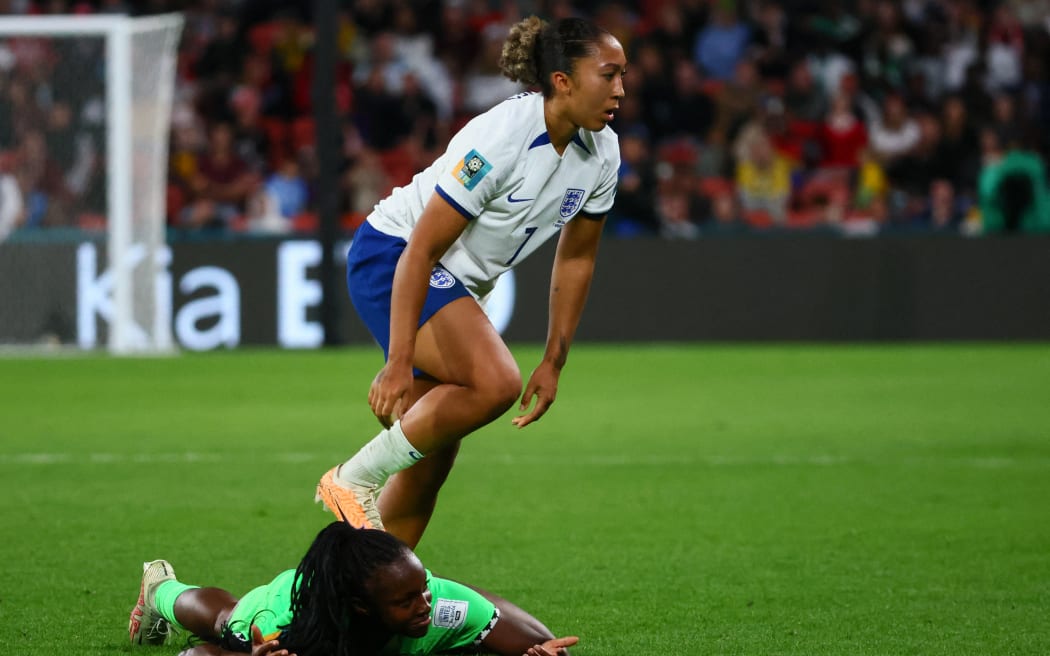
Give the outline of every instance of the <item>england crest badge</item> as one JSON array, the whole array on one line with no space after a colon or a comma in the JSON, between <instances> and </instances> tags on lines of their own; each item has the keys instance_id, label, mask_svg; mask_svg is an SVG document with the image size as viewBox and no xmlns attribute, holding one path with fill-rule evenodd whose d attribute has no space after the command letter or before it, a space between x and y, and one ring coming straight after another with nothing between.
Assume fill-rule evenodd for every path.
<instances>
[{"instance_id":1,"label":"england crest badge","mask_svg":"<svg viewBox=\"0 0 1050 656\"><path fill-rule=\"evenodd\" d=\"M433 268L430 279L430 286L439 289L447 289L452 287L455 285L456 281L455 277L440 265Z\"/></svg>"},{"instance_id":2,"label":"england crest badge","mask_svg":"<svg viewBox=\"0 0 1050 656\"><path fill-rule=\"evenodd\" d=\"M581 208L585 192L583 189L568 188L562 200L560 208L560 216L564 218L568 218L572 216Z\"/></svg>"}]
</instances>

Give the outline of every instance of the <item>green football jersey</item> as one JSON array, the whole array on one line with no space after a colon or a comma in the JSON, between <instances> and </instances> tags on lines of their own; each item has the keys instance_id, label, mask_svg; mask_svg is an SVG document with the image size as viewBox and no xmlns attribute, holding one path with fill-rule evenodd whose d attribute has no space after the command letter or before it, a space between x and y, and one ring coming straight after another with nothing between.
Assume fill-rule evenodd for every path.
<instances>
[{"instance_id":1,"label":"green football jersey","mask_svg":"<svg viewBox=\"0 0 1050 656\"><path fill-rule=\"evenodd\" d=\"M384 654L403 656L422 656L466 648L479 644L498 621L498 611L493 604L471 588L449 580L434 576L427 570L427 584L432 596L431 624L426 634L421 638L396 637L383 649ZM292 588L296 570L290 569L280 573L268 584L253 589L239 600L229 620L229 629L237 638L250 644L250 627L253 623L259 627L265 639L278 639L282 627L288 625L292 618L290 605Z\"/></svg>"}]
</instances>

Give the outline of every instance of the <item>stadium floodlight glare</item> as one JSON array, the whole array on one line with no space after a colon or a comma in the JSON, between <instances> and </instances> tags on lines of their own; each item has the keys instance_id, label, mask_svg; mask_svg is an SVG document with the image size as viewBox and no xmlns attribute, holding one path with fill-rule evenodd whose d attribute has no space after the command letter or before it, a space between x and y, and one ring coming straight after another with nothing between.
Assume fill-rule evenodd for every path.
<instances>
[{"instance_id":1,"label":"stadium floodlight glare","mask_svg":"<svg viewBox=\"0 0 1050 656\"><path fill-rule=\"evenodd\" d=\"M165 290L157 275L166 268L169 255L165 245L165 196L168 161L168 140L173 102L177 48L185 19L179 13L140 17L118 15L66 16L5 16L0 19L0 40L28 37L47 38L103 38L105 97L106 226L108 267L112 280L112 310L109 323L108 350L114 354L159 353L174 350L171 327L170 302L158 299Z\"/></svg>"}]
</instances>

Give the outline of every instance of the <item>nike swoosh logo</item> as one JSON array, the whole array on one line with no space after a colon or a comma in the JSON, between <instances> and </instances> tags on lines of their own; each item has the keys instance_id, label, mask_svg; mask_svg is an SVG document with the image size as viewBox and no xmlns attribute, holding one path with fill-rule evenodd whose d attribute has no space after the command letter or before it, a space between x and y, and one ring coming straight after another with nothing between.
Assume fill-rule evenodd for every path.
<instances>
[{"instance_id":1,"label":"nike swoosh logo","mask_svg":"<svg viewBox=\"0 0 1050 656\"><path fill-rule=\"evenodd\" d=\"M513 191L507 197L508 202L515 203L522 202L526 202L534 200L534 198L528 198L524 199L518 198L513 198Z\"/></svg>"}]
</instances>

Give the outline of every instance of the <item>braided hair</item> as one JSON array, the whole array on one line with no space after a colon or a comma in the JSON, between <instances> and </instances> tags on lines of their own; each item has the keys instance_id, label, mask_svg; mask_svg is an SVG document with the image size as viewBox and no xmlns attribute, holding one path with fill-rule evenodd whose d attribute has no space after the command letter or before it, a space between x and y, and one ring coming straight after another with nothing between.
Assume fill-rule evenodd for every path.
<instances>
[{"instance_id":1,"label":"braided hair","mask_svg":"<svg viewBox=\"0 0 1050 656\"><path fill-rule=\"evenodd\" d=\"M280 638L281 646L301 656L358 656L377 654L391 636L389 632L361 615L357 608L368 605L370 594L367 585L377 569L397 562L411 553L409 547L395 537L380 530L355 528L343 522L333 522L319 533L297 568L293 585L291 602L292 620L282 631Z\"/></svg>"},{"instance_id":2,"label":"braided hair","mask_svg":"<svg viewBox=\"0 0 1050 656\"><path fill-rule=\"evenodd\" d=\"M508 37L503 46L499 63L502 74L513 81L519 81L527 86L539 87L546 98L553 96L553 88L550 77L553 72L563 72L572 76L576 59L597 54L599 41L610 33L591 22L580 18L568 18L549 23L535 16L530 16L511 27Z\"/></svg>"}]
</instances>

